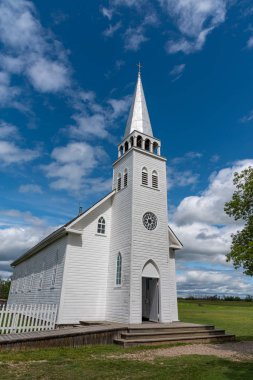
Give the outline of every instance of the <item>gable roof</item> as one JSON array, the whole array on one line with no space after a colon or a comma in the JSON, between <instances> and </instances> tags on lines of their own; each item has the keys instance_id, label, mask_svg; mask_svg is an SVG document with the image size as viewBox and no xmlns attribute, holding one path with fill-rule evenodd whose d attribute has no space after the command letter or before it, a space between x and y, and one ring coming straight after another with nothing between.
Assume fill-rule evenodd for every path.
<instances>
[{"instance_id":1,"label":"gable roof","mask_svg":"<svg viewBox=\"0 0 253 380\"><path fill-rule=\"evenodd\" d=\"M169 243L169 247L173 249L178 250L183 248L183 245L174 232L168 224Z\"/></svg>"},{"instance_id":2,"label":"gable roof","mask_svg":"<svg viewBox=\"0 0 253 380\"><path fill-rule=\"evenodd\" d=\"M70 233L80 234L83 233L79 230L73 229L72 226L77 222L89 214L109 199L115 194L116 190L113 190L108 194L96 203L82 213L75 217L59 228L46 237L38 243L33 247L27 251L21 256L11 263L11 266L14 267L37 253L50 244L64 236Z\"/></svg>"}]
</instances>

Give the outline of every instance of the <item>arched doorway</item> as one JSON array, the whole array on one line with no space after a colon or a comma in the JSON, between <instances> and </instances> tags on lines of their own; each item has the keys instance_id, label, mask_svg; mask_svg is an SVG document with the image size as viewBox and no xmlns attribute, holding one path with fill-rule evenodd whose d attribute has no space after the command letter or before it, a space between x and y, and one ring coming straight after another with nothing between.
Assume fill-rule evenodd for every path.
<instances>
[{"instance_id":1,"label":"arched doorway","mask_svg":"<svg viewBox=\"0 0 253 380\"><path fill-rule=\"evenodd\" d=\"M160 276L157 267L152 261L148 261L145 265L142 272L142 321L159 322L159 283Z\"/></svg>"}]
</instances>

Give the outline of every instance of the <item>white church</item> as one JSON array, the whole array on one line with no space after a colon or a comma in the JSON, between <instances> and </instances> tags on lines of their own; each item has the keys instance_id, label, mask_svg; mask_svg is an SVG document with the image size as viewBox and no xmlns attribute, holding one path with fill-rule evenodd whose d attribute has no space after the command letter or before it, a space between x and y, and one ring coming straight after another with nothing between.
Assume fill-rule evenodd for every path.
<instances>
[{"instance_id":1,"label":"white church","mask_svg":"<svg viewBox=\"0 0 253 380\"><path fill-rule=\"evenodd\" d=\"M13 275L8 304L58 304L58 314L57 321L59 325L76 324L80 321L107 321L127 323L141 323L147 321L166 323L178 320L175 266L175 252L183 246L168 225L167 201L166 158L161 156L161 143L153 134L142 85L140 72L139 75L123 140L118 147L118 158L113 164L112 191L102 199L85 211L48 236L12 263Z\"/></svg>"}]
</instances>

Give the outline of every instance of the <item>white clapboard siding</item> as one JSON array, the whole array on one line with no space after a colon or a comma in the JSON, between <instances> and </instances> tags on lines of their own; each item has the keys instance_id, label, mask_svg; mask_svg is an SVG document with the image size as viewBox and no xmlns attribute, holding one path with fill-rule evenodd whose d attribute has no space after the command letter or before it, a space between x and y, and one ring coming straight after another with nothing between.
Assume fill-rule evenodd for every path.
<instances>
[{"instance_id":1,"label":"white clapboard siding","mask_svg":"<svg viewBox=\"0 0 253 380\"><path fill-rule=\"evenodd\" d=\"M54 304L32 304L28 305L16 304L7 305L0 306L0 334L19 333L37 331L51 330L55 328L56 320L57 316L58 306Z\"/></svg>"}]
</instances>

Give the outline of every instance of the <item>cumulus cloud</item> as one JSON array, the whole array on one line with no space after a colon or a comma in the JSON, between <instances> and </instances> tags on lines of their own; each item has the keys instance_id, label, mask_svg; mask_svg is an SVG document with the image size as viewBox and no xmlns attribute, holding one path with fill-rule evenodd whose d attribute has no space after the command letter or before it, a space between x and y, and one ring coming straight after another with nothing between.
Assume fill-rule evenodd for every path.
<instances>
[{"instance_id":1,"label":"cumulus cloud","mask_svg":"<svg viewBox=\"0 0 253 380\"><path fill-rule=\"evenodd\" d=\"M58 227L48 227L45 221L34 216L29 212L21 212L18 210L0 210L0 276L7 278L11 275L10 263L26 251L36 244L44 237L57 228Z\"/></svg>"},{"instance_id":2,"label":"cumulus cloud","mask_svg":"<svg viewBox=\"0 0 253 380\"><path fill-rule=\"evenodd\" d=\"M16 126L7 123L3 121L0 121L0 166L5 167L9 165L16 164L23 164L33 160L39 156L39 151L35 149L34 150L21 147L14 140L19 139L19 134Z\"/></svg>"},{"instance_id":3,"label":"cumulus cloud","mask_svg":"<svg viewBox=\"0 0 253 380\"><path fill-rule=\"evenodd\" d=\"M0 100L3 106L9 105L11 101L19 95L20 90L11 85L11 74L19 74L26 78L37 91L44 92L56 92L65 90L68 87L70 78L70 70L65 50L60 43L47 30L43 28L38 19L33 3L27 0L3 0L0 5L0 41L2 45L2 50L0 62L0 66L3 70L2 79L2 85L7 90L8 98L3 97L4 91L1 91L1 83L0 86ZM3 83L3 74L6 76Z\"/></svg>"},{"instance_id":4,"label":"cumulus cloud","mask_svg":"<svg viewBox=\"0 0 253 380\"><path fill-rule=\"evenodd\" d=\"M71 137L79 139L82 138L90 138L111 139L111 134L110 130L114 127L116 120L127 117L125 116L130 107L131 99L130 95L119 99L112 98L107 100L107 104L103 107L96 102L95 95L93 92L87 92L81 91L75 101L74 107L76 108L76 112L72 116L72 118L75 122L75 124L69 126L67 130Z\"/></svg>"},{"instance_id":5,"label":"cumulus cloud","mask_svg":"<svg viewBox=\"0 0 253 380\"><path fill-rule=\"evenodd\" d=\"M240 171L253 164L253 160L243 160L234 163L232 166L224 168L210 176L209 185L200 195L196 196L187 197L183 199L175 210L172 220L171 226L182 242L184 247L181 251L177 253L177 263L179 271L179 289L181 293L214 293L225 294L229 293L246 294L250 291L249 281L239 272L234 271L231 263L226 263L226 255L229 251L231 243L231 234L242 228L242 224L236 223L224 213L224 205L226 201L230 200L234 190L233 179L233 175L235 171ZM225 277L228 270L230 272L229 276Z\"/></svg>"},{"instance_id":6,"label":"cumulus cloud","mask_svg":"<svg viewBox=\"0 0 253 380\"><path fill-rule=\"evenodd\" d=\"M247 294L252 294L252 284L242 277L241 273L234 274L232 270L208 271L194 270L190 270L185 273L179 274L177 277L178 291L181 296L204 294L231 295L239 295L243 296Z\"/></svg>"},{"instance_id":7,"label":"cumulus cloud","mask_svg":"<svg viewBox=\"0 0 253 380\"><path fill-rule=\"evenodd\" d=\"M232 167L225 168L214 174L210 178L210 182L208 188L199 196L193 196L185 198L179 205L174 216L174 219L179 225L192 223L196 222L214 224L225 224L232 223L231 219L225 214L223 210L225 202L230 199L234 190L233 183L233 173L236 171L240 171L253 164L253 160L244 160L236 162Z\"/></svg>"},{"instance_id":8,"label":"cumulus cloud","mask_svg":"<svg viewBox=\"0 0 253 380\"><path fill-rule=\"evenodd\" d=\"M51 93L57 92L65 88L69 85L68 69L62 63L51 61L42 58L37 61L28 69L27 73L29 78L35 89L42 92L53 92Z\"/></svg>"},{"instance_id":9,"label":"cumulus cloud","mask_svg":"<svg viewBox=\"0 0 253 380\"><path fill-rule=\"evenodd\" d=\"M58 147L54 149L51 156L53 161L49 164L42 167L48 178L51 179L51 187L58 190L67 190L74 193L82 188L86 188L89 183L89 179L88 177L92 170L107 159L107 156L104 150L100 147L94 147L85 142L74 142L62 147Z\"/></svg>"}]
</instances>

